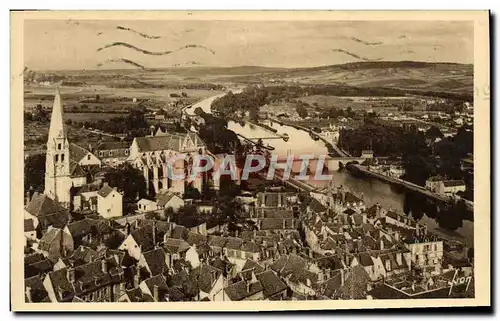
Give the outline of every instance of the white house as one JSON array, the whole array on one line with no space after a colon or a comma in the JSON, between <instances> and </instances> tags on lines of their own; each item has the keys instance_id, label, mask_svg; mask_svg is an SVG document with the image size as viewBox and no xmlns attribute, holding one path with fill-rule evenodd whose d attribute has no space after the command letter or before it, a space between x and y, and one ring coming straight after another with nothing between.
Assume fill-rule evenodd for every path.
<instances>
[{"instance_id":1,"label":"white house","mask_svg":"<svg viewBox=\"0 0 500 321\"><path fill-rule=\"evenodd\" d=\"M427 239L414 239L405 241L405 245L409 250L411 254L411 259L412 265L417 266L421 268L425 268L429 269L431 273L440 273L443 256L443 241L435 239Z\"/></svg>"},{"instance_id":2,"label":"white house","mask_svg":"<svg viewBox=\"0 0 500 321\"><path fill-rule=\"evenodd\" d=\"M437 191L438 193L448 195L453 195L460 191L464 192L467 189L463 180L447 180L445 181L441 181Z\"/></svg>"},{"instance_id":3,"label":"white house","mask_svg":"<svg viewBox=\"0 0 500 321\"><path fill-rule=\"evenodd\" d=\"M159 192L156 196L156 200L157 208L160 209L172 208L175 212L176 211L185 204L183 199L176 193L170 191L166 191L164 190Z\"/></svg>"},{"instance_id":4,"label":"white house","mask_svg":"<svg viewBox=\"0 0 500 321\"><path fill-rule=\"evenodd\" d=\"M146 199L143 198L137 202L137 211L141 213L146 212L154 211L154 210L158 209L158 206L156 202Z\"/></svg>"},{"instance_id":5,"label":"white house","mask_svg":"<svg viewBox=\"0 0 500 321\"><path fill-rule=\"evenodd\" d=\"M120 217L124 214L122 213L123 209L122 194L115 189L110 187L106 182L103 187L97 192L97 206L99 215L105 218Z\"/></svg>"}]
</instances>

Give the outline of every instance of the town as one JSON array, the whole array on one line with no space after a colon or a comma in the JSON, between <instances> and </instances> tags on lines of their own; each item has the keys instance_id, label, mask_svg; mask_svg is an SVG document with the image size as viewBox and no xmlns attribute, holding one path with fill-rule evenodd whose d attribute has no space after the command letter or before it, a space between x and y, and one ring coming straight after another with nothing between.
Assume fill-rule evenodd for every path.
<instances>
[{"instance_id":1,"label":"town","mask_svg":"<svg viewBox=\"0 0 500 321\"><path fill-rule=\"evenodd\" d=\"M430 230L427 225L414 217L372 201L367 203L362 193L331 180L320 186L307 182L288 181L281 176L269 180L258 172L250 174L248 179L219 177L210 172L173 179L167 173L168 159L179 156L173 167L181 173L192 173L194 155L210 155L217 160L229 154L219 150L226 141L208 141L205 125L216 122L215 118L203 111L203 106L186 105L174 131L167 126L153 125L149 133L123 140L75 144L70 136L64 110L64 95L56 88L50 113L43 171L43 191L26 185L24 220L25 250L24 269L26 302L159 302L184 301L299 300L402 299L425 298L457 298L474 297L473 244L461 242ZM331 127L315 132L336 147L343 144L343 155L334 155L327 164L329 170L355 165L390 178L404 177L403 161L394 158L374 157L374 151L365 147L360 155L346 147L350 140L347 130L355 130L356 126ZM465 197L466 185L463 181L430 176L421 188L452 202ZM237 138L246 154L271 155L274 148L286 143L287 137L280 133L276 143L264 147L261 138ZM273 121L291 122L290 117L264 115L259 124L266 135L277 134L269 129ZM210 100L212 110L225 111L221 100ZM432 142L443 139L444 135L436 134ZM471 161L463 160L462 166L470 165Z\"/></svg>"}]
</instances>

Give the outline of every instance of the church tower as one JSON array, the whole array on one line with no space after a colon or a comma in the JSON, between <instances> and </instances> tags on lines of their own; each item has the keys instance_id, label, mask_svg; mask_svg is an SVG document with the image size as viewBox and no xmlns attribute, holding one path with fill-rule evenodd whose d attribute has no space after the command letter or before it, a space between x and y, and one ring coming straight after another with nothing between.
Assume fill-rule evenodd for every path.
<instances>
[{"instance_id":1,"label":"church tower","mask_svg":"<svg viewBox=\"0 0 500 321\"><path fill-rule=\"evenodd\" d=\"M72 181L70 176L69 143L67 135L67 130L63 118L63 109L59 89L58 87L56 90L50 123L47 145L46 161L45 182L45 194L56 201L69 208L70 200L70 190L72 185Z\"/></svg>"}]
</instances>

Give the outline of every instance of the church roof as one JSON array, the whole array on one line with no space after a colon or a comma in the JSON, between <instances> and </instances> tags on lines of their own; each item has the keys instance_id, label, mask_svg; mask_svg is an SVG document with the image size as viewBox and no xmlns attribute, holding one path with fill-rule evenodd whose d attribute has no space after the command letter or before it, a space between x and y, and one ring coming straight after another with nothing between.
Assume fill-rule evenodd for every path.
<instances>
[{"instance_id":1,"label":"church roof","mask_svg":"<svg viewBox=\"0 0 500 321\"><path fill-rule=\"evenodd\" d=\"M183 134L177 133L165 133L161 136L147 137L136 137L135 140L137 143L140 152L160 151L165 150L170 150L179 151L183 150L182 145L186 138L190 138L197 147L205 145L201 140L196 134L192 133Z\"/></svg>"},{"instance_id":2,"label":"church roof","mask_svg":"<svg viewBox=\"0 0 500 321\"><path fill-rule=\"evenodd\" d=\"M67 137L67 129L63 117L63 107L60 95L59 87L58 89L57 87L55 95L50 122L48 138L53 139L58 137L63 138Z\"/></svg>"},{"instance_id":3,"label":"church roof","mask_svg":"<svg viewBox=\"0 0 500 321\"><path fill-rule=\"evenodd\" d=\"M67 212L67 209L60 205L52 199L45 194L35 193L32 198L26 209L29 213L35 216L44 216L63 212Z\"/></svg>"}]
</instances>

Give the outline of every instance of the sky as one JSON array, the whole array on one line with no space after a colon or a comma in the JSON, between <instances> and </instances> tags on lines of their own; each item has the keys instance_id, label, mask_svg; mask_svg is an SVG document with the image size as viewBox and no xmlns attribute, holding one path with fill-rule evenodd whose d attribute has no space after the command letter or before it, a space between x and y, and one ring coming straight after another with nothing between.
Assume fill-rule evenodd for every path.
<instances>
[{"instance_id":1,"label":"sky","mask_svg":"<svg viewBox=\"0 0 500 321\"><path fill-rule=\"evenodd\" d=\"M150 68L160 68L176 66L192 66L194 61L199 66L258 66L281 67L309 67L361 61L345 52L369 59L390 61L402 60L441 62L473 63L473 23L465 21L184 21L171 21L63 20L26 20L24 28L24 63L29 69L36 70L94 69L103 68L108 69L129 67L122 62L105 62L122 58L131 60ZM165 56L147 55L125 47L116 46L101 50L96 50L114 42L124 42L149 51L162 51L173 50L189 44L201 45L212 49L215 53L199 48L184 49ZM130 28L159 39L148 39L130 31L120 30L116 26Z\"/></svg>"}]
</instances>

